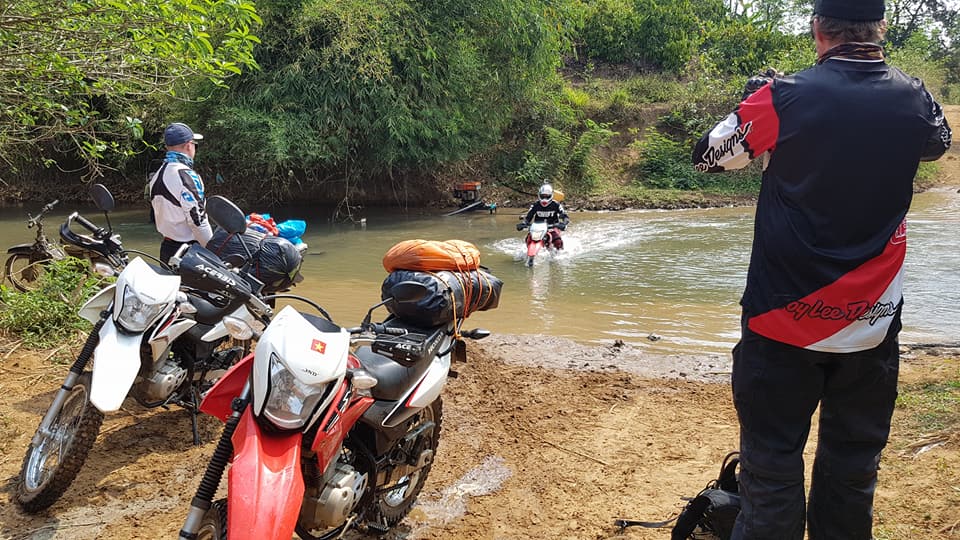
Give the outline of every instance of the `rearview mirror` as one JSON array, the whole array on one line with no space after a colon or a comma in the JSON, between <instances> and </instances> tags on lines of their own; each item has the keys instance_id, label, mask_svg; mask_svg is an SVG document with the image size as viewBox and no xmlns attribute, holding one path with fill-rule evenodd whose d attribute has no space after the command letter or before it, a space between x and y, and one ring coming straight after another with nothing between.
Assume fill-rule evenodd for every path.
<instances>
[{"instance_id":1,"label":"rearview mirror","mask_svg":"<svg viewBox=\"0 0 960 540\"><path fill-rule=\"evenodd\" d=\"M229 233L234 234L243 234L246 230L246 219L244 213L235 205L231 201L221 196L217 195L209 198L206 203L206 210L211 220Z\"/></svg>"},{"instance_id":2,"label":"rearview mirror","mask_svg":"<svg viewBox=\"0 0 960 540\"><path fill-rule=\"evenodd\" d=\"M102 184L97 183L91 186L89 193L98 209L105 212L109 212L113 210L115 206L115 201L109 190Z\"/></svg>"}]
</instances>

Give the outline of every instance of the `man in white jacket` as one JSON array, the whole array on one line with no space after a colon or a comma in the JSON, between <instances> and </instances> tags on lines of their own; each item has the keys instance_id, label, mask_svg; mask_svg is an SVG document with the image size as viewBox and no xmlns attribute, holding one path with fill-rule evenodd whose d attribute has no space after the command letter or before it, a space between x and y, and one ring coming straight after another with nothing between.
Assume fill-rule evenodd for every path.
<instances>
[{"instance_id":1,"label":"man in white jacket","mask_svg":"<svg viewBox=\"0 0 960 540\"><path fill-rule=\"evenodd\" d=\"M157 229L164 237L160 250L160 259L166 263L183 244L198 242L205 246L212 236L212 229L206 215L204 204L204 186L201 178L193 169L193 160L195 156L197 143L203 138L201 134L194 133L190 127L182 123L172 123L164 130L164 143L167 151L163 164L151 178L149 184L149 196L154 213Z\"/></svg>"}]
</instances>

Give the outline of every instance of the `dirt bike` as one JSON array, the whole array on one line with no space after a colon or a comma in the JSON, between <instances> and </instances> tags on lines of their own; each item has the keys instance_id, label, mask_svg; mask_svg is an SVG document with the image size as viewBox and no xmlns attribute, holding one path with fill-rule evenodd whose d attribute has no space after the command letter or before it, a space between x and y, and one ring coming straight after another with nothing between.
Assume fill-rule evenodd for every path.
<instances>
[{"instance_id":1,"label":"dirt bike","mask_svg":"<svg viewBox=\"0 0 960 540\"><path fill-rule=\"evenodd\" d=\"M517 225L517 230L528 229L528 233L525 238L526 251L525 266L533 266L535 258L542 248L551 250L555 252L554 243L566 226L563 222L548 226L546 222L542 221L534 221L533 223L527 224L523 222Z\"/></svg>"},{"instance_id":2,"label":"dirt bike","mask_svg":"<svg viewBox=\"0 0 960 540\"><path fill-rule=\"evenodd\" d=\"M423 487L435 457L442 423L441 392L448 376L452 359L466 360L466 348L453 323L422 329L392 317L381 323L370 323L375 308L392 303L415 302L425 296L427 288L416 281L402 281L389 288L386 299L370 308L359 328L342 328L328 319L285 306L259 337L255 351L233 367L206 395L200 409L225 421L225 428L197 490L179 539L289 540L295 532L303 540L332 539L352 528L379 534L385 533L407 515ZM229 461L227 498L213 501ZM464 338L481 339L489 335L487 330L476 329L460 334ZM234 327L238 338L255 332Z\"/></svg>"},{"instance_id":3,"label":"dirt bike","mask_svg":"<svg viewBox=\"0 0 960 540\"><path fill-rule=\"evenodd\" d=\"M246 307L252 303L262 309L267 307L253 300L239 302L223 296L224 286L245 287L254 299L262 286L244 267L234 272L214 254L196 245L186 245L177 256L182 265L188 265L192 272L183 277L163 268L149 265L139 256L125 265L114 283L103 289L81 307L80 316L92 322L94 326L30 443L24 459L15 494L16 501L26 512L37 512L50 506L65 492L83 465L98 435L105 413L117 411L128 395L145 407L165 407L170 404L180 405L191 413L194 443L199 444L197 417L200 394L245 352L242 346L225 347L229 336L226 328L234 320L256 327L258 323ZM207 209L212 218L228 202L211 199ZM109 238L108 233L94 231L93 237ZM96 227L78 217L77 221L89 229ZM92 370L85 369L91 358L95 360Z\"/></svg>"},{"instance_id":4,"label":"dirt bike","mask_svg":"<svg viewBox=\"0 0 960 540\"><path fill-rule=\"evenodd\" d=\"M43 265L50 261L63 259L66 255L61 247L47 238L43 229L43 217L58 204L59 200L54 200L43 207L38 215L34 216L28 213L27 228L37 228L35 240L32 244L23 244L10 247L7 251L9 255L4 266L5 276L16 289L22 292L35 288L43 269Z\"/></svg>"},{"instance_id":5,"label":"dirt bike","mask_svg":"<svg viewBox=\"0 0 960 540\"><path fill-rule=\"evenodd\" d=\"M67 255L90 260L92 270L102 275L116 275L128 261L128 251L123 249L120 236L112 231L107 217L107 229L97 226L76 212L72 213L60 227L61 246L48 239L43 230L43 218L60 201L56 200L45 205L38 216L29 216L27 223L28 228L37 227L37 233L34 243L14 246L8 249L9 256L4 264L5 276L17 290L24 292L36 288L43 273L51 261L64 259ZM105 217L114 207L114 199L108 189L101 184L94 184L91 188L90 193L97 208L104 212ZM89 231L92 236L74 233L71 227L75 222Z\"/></svg>"}]
</instances>

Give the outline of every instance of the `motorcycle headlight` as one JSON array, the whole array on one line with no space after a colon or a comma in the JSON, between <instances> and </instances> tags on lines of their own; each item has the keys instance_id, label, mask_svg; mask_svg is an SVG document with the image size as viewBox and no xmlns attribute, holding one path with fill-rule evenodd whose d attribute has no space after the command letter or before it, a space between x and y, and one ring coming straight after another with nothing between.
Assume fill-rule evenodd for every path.
<instances>
[{"instance_id":1,"label":"motorcycle headlight","mask_svg":"<svg viewBox=\"0 0 960 540\"><path fill-rule=\"evenodd\" d=\"M311 414L323 398L330 385L329 383L321 386L311 385L303 382L296 378L283 364L276 355L272 353L270 361L270 376L269 393L262 414L281 429L298 429L303 427L309 419Z\"/></svg>"},{"instance_id":2,"label":"motorcycle headlight","mask_svg":"<svg viewBox=\"0 0 960 540\"><path fill-rule=\"evenodd\" d=\"M169 304L165 302L157 303L146 303L142 301L130 287L126 287L123 294L122 306L116 318L116 320L125 330L138 333L146 330L165 309Z\"/></svg>"}]
</instances>

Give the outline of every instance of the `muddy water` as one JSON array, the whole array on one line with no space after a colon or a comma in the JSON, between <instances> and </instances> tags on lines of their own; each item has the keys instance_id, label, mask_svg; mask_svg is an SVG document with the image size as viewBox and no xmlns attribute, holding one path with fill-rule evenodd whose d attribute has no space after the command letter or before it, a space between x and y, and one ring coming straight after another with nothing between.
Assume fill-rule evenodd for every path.
<instances>
[{"instance_id":1,"label":"muddy water","mask_svg":"<svg viewBox=\"0 0 960 540\"><path fill-rule=\"evenodd\" d=\"M752 234L753 208L698 209L674 211L574 212L573 223L564 235L566 249L558 255L542 254L531 269L523 266L521 234L514 228L520 209L500 209L497 214L477 213L447 217L436 215L414 216L383 212L370 214L365 227L328 224L328 211L305 208L286 208L273 213L277 219L299 218L308 221L303 275L307 278L295 290L322 303L342 325L357 325L369 305L379 300L379 286L386 274L380 262L383 255L394 243L409 238L444 239L459 238L475 243L481 250L482 263L505 283L499 309L474 314L468 323L502 333L556 335L587 343L608 343L618 339L653 352L668 353L727 352L738 336L738 302L745 278ZM907 262L904 342L955 342L960 340L960 196L953 189L918 194L909 217L909 250ZM126 247L158 253L158 237L141 209L120 209L110 215L114 228L123 235ZM26 211L37 211L38 206L0 209L0 246L30 241L33 233L25 228ZM68 209L64 204L47 220L49 233L54 236ZM83 213L100 224L104 219L86 208Z\"/></svg>"}]
</instances>

